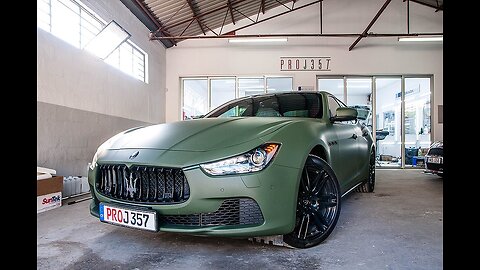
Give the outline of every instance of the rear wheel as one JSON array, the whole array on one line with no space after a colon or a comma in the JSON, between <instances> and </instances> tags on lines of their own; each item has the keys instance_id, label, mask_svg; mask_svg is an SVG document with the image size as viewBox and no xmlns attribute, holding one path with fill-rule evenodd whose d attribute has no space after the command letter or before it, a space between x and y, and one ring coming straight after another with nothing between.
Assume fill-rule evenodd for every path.
<instances>
[{"instance_id":1,"label":"rear wheel","mask_svg":"<svg viewBox=\"0 0 480 270\"><path fill-rule=\"evenodd\" d=\"M339 184L335 174L327 162L317 156L309 155L303 170L299 188L299 192L297 201L296 218L295 228L291 233L284 235L284 241L291 246L298 248L308 248L319 244L325 240L333 230L337 222L340 212L340 205L341 197Z\"/></svg>"},{"instance_id":2,"label":"rear wheel","mask_svg":"<svg viewBox=\"0 0 480 270\"><path fill-rule=\"evenodd\" d=\"M375 152L373 149L370 155L369 166L368 178L367 179L364 183L357 187L356 191L359 192L366 193L370 193L374 191L375 185Z\"/></svg>"}]
</instances>

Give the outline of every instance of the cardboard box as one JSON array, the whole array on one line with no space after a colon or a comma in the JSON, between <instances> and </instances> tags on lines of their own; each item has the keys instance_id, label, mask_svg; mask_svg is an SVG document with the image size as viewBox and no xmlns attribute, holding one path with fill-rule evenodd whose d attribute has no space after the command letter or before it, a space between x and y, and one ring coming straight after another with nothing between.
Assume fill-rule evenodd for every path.
<instances>
[{"instance_id":1,"label":"cardboard box","mask_svg":"<svg viewBox=\"0 0 480 270\"><path fill-rule=\"evenodd\" d=\"M37 213L39 213L60 207L62 203L63 176L53 176L53 177L41 180L37 180Z\"/></svg>"}]
</instances>

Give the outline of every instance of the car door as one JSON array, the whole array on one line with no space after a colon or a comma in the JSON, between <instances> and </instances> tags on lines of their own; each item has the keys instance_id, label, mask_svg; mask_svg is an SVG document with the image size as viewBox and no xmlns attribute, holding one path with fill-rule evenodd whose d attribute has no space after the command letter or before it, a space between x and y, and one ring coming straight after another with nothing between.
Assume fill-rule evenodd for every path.
<instances>
[{"instance_id":1,"label":"car door","mask_svg":"<svg viewBox=\"0 0 480 270\"><path fill-rule=\"evenodd\" d=\"M338 148L333 153L334 157L332 157L332 165L342 188L342 192L344 192L356 184L360 167L362 166L359 153L358 140L361 138L362 134L360 127L351 121L341 122L338 121L331 123L331 127L336 136L336 141L327 143L333 151L332 146ZM327 95L330 117L335 116L337 107L345 107L344 104L333 96Z\"/></svg>"}]
</instances>

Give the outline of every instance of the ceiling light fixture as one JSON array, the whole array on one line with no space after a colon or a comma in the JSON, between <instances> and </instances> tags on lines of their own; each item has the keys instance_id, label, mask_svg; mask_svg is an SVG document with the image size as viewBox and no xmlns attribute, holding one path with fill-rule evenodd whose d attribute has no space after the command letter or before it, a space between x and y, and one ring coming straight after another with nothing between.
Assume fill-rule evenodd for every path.
<instances>
[{"instance_id":1,"label":"ceiling light fixture","mask_svg":"<svg viewBox=\"0 0 480 270\"><path fill-rule=\"evenodd\" d=\"M400 42L443 42L443 36L419 36L415 37L399 37L398 40Z\"/></svg>"},{"instance_id":2,"label":"ceiling light fixture","mask_svg":"<svg viewBox=\"0 0 480 270\"><path fill-rule=\"evenodd\" d=\"M289 40L286 38L235 38L233 39L228 39L229 43L273 43L286 42Z\"/></svg>"},{"instance_id":3,"label":"ceiling light fixture","mask_svg":"<svg viewBox=\"0 0 480 270\"><path fill-rule=\"evenodd\" d=\"M111 21L108 25L99 32L84 48L86 50L92 53L102 59L106 58L117 48L124 42L132 36L126 31L117 23L115 21Z\"/></svg>"}]
</instances>

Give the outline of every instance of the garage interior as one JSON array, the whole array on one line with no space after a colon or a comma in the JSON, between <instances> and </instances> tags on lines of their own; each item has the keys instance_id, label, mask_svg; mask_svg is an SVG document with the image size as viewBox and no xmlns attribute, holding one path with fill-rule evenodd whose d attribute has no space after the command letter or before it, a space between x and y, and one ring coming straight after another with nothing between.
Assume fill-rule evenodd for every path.
<instances>
[{"instance_id":1,"label":"garage interior","mask_svg":"<svg viewBox=\"0 0 480 270\"><path fill-rule=\"evenodd\" d=\"M37 167L60 183L61 201L50 209L37 210L37 269L238 269L264 268L271 269L443 269L443 177L424 173L424 156L432 143L443 139L443 0L323 0L181 0L131 0L109 1L87 0L37 0ZM90 193L86 181L89 166L98 147L109 138L122 131L135 127L189 120L201 116L229 100L250 95L283 91L329 91L347 105L366 110L368 117L362 121L373 130L376 148L376 184L374 193L350 193L342 199L342 209L336 228L324 243L309 249L292 249L246 239L196 236L162 232L156 233L129 229L102 223L89 213Z\"/></svg>"}]
</instances>

